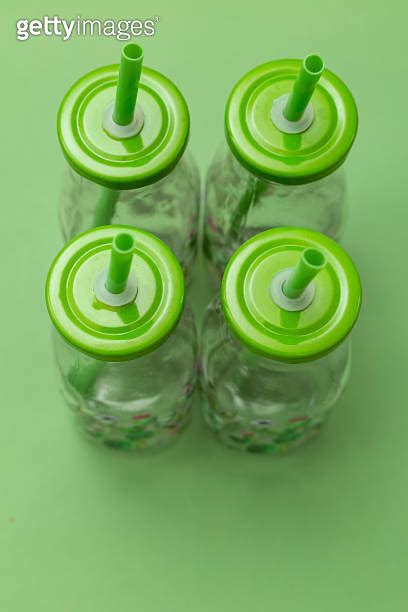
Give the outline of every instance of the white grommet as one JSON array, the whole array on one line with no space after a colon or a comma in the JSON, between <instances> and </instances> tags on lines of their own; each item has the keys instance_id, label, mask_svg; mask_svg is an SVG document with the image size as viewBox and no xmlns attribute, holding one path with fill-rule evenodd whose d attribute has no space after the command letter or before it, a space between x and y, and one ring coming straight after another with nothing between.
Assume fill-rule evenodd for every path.
<instances>
[{"instance_id":1,"label":"white grommet","mask_svg":"<svg viewBox=\"0 0 408 612\"><path fill-rule=\"evenodd\" d=\"M126 289L122 293L116 294L110 292L106 289L107 269L103 269L95 278L93 288L96 297L99 301L108 306L115 307L124 306L134 301L137 295L137 285L136 278L130 275L128 281Z\"/></svg>"},{"instance_id":2,"label":"white grommet","mask_svg":"<svg viewBox=\"0 0 408 612\"><path fill-rule=\"evenodd\" d=\"M123 126L116 123L113 121L114 102L111 102L106 108L103 114L102 121L102 126L106 132L113 137L119 139L125 139L130 138L139 134L143 127L144 123L144 114L142 109L140 106L136 106L135 112L131 123L127 125Z\"/></svg>"},{"instance_id":3,"label":"white grommet","mask_svg":"<svg viewBox=\"0 0 408 612\"><path fill-rule=\"evenodd\" d=\"M271 118L275 126L281 131L285 133L292 134L300 133L309 128L313 121L314 117L313 105L309 103L301 119L297 121L290 121L286 119L283 113L287 101L289 97L289 94L285 94L274 100L271 112Z\"/></svg>"},{"instance_id":4,"label":"white grommet","mask_svg":"<svg viewBox=\"0 0 408 612\"><path fill-rule=\"evenodd\" d=\"M283 292L283 286L292 271L293 268L289 268L281 271L274 276L271 282L269 290L271 298L278 307L288 311L300 311L305 309L310 305L314 298L315 294L315 286L313 282L311 282L302 294L297 298L292 299L287 297Z\"/></svg>"}]
</instances>

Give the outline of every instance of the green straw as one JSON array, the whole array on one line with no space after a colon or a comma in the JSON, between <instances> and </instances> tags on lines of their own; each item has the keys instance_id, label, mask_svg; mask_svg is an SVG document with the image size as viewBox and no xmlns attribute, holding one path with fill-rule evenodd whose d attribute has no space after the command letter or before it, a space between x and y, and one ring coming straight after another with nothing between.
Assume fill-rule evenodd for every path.
<instances>
[{"instance_id":1,"label":"green straw","mask_svg":"<svg viewBox=\"0 0 408 612\"><path fill-rule=\"evenodd\" d=\"M74 365L71 368L68 374L68 381L71 386L75 388L78 393L85 396L90 395L92 388L96 381L104 366L103 362L95 361L88 363L83 363L82 359L78 359Z\"/></svg>"},{"instance_id":2,"label":"green straw","mask_svg":"<svg viewBox=\"0 0 408 612\"><path fill-rule=\"evenodd\" d=\"M250 208L253 204L256 193L256 189L262 182L253 180L252 176L248 174L248 180L246 188L240 198L233 214L230 229L230 239L237 240L239 236L241 229L244 224Z\"/></svg>"},{"instance_id":3,"label":"green straw","mask_svg":"<svg viewBox=\"0 0 408 612\"><path fill-rule=\"evenodd\" d=\"M101 193L96 205L94 213L93 223L93 227L97 227L111 224L115 209L116 203L119 197L119 191L112 190L103 186Z\"/></svg>"},{"instance_id":4,"label":"green straw","mask_svg":"<svg viewBox=\"0 0 408 612\"><path fill-rule=\"evenodd\" d=\"M292 91L286 103L283 113L284 117L289 121L295 122L301 119L312 96L318 81L324 69L324 64L323 60L319 55L311 54L304 59L300 70L295 81Z\"/></svg>"},{"instance_id":5,"label":"green straw","mask_svg":"<svg viewBox=\"0 0 408 612\"><path fill-rule=\"evenodd\" d=\"M121 60L113 116L113 120L116 124L124 126L128 125L132 122L135 110L143 59L143 51L139 45L131 43L124 46L121 52Z\"/></svg>"},{"instance_id":6,"label":"green straw","mask_svg":"<svg viewBox=\"0 0 408 612\"><path fill-rule=\"evenodd\" d=\"M122 293L126 288L131 267L134 247L135 246L133 237L127 233L121 233L116 236L113 241L107 276L105 285L107 290L111 293L116 294Z\"/></svg>"},{"instance_id":7,"label":"green straw","mask_svg":"<svg viewBox=\"0 0 408 612\"><path fill-rule=\"evenodd\" d=\"M126 289L130 272L132 262L134 246L134 239L129 233L121 233L116 235L113 241L105 287L110 293L117 294L121 293ZM103 362L95 360L90 363L83 362L80 358L70 370L68 376L68 380L71 386L75 388L81 395L89 395L104 366Z\"/></svg>"},{"instance_id":8,"label":"green straw","mask_svg":"<svg viewBox=\"0 0 408 612\"><path fill-rule=\"evenodd\" d=\"M282 287L282 292L287 298L294 299L300 297L316 275L326 266L326 259L323 253L317 249L309 248L305 250Z\"/></svg>"}]
</instances>

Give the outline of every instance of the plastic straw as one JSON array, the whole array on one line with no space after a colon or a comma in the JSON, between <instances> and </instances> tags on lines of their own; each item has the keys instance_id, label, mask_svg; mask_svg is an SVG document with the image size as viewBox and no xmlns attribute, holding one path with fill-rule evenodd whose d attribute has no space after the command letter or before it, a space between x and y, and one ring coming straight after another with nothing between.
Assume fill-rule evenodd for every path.
<instances>
[{"instance_id":1,"label":"plastic straw","mask_svg":"<svg viewBox=\"0 0 408 612\"><path fill-rule=\"evenodd\" d=\"M283 286L282 291L285 296L291 299L295 299L301 296L313 279L326 265L326 259L323 253L317 249L307 248L302 254L297 264L293 269Z\"/></svg>"},{"instance_id":2,"label":"plastic straw","mask_svg":"<svg viewBox=\"0 0 408 612\"><path fill-rule=\"evenodd\" d=\"M295 81L294 85L283 112L284 117L289 121L297 121L301 119L306 108L312 96L318 81L324 69L324 61L319 55L313 54L307 56L303 61L299 72Z\"/></svg>"},{"instance_id":3,"label":"plastic straw","mask_svg":"<svg viewBox=\"0 0 408 612\"><path fill-rule=\"evenodd\" d=\"M103 187L95 208L94 215L93 223L93 227L97 227L111 224L115 209L116 203L119 197L119 192L105 187Z\"/></svg>"},{"instance_id":4,"label":"plastic straw","mask_svg":"<svg viewBox=\"0 0 408 612\"><path fill-rule=\"evenodd\" d=\"M106 281L106 288L110 293L117 294L122 293L126 288L132 262L134 246L134 239L130 234L122 233L116 236L113 241L110 259Z\"/></svg>"},{"instance_id":5,"label":"plastic straw","mask_svg":"<svg viewBox=\"0 0 408 612\"><path fill-rule=\"evenodd\" d=\"M122 49L120 67L113 116L114 122L120 125L128 125L132 122L135 110L143 59L143 52L140 46L134 43L125 45Z\"/></svg>"}]
</instances>

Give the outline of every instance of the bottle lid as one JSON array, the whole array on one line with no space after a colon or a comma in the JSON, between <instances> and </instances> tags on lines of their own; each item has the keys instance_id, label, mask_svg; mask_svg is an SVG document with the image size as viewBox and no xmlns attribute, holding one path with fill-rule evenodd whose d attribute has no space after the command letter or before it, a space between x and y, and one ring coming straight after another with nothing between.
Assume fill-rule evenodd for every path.
<instances>
[{"instance_id":1,"label":"bottle lid","mask_svg":"<svg viewBox=\"0 0 408 612\"><path fill-rule=\"evenodd\" d=\"M292 363L308 361L322 357L341 343L350 332L358 317L361 301L361 287L358 273L351 259L337 243L323 234L302 228L278 228L265 231L255 236L242 245L231 258L223 276L221 295L223 309L227 322L239 340L252 350L269 358ZM317 262L318 272L303 294L291 300L282 290L292 270L296 269L306 249L318 253L325 266Z\"/></svg>"},{"instance_id":2,"label":"bottle lid","mask_svg":"<svg viewBox=\"0 0 408 612\"><path fill-rule=\"evenodd\" d=\"M318 56L310 55L305 60L285 59L272 61L256 67L241 78L233 89L227 102L225 118L226 137L231 150L240 163L254 174L269 181L287 184L301 184L314 181L328 175L343 163L355 139L358 122L357 108L351 93L342 80L329 70L323 68L322 60ZM283 110L300 72L313 77L313 69L318 60L322 70L318 75L319 80L314 85L311 100L301 120L290 122L285 119Z\"/></svg>"},{"instance_id":3,"label":"bottle lid","mask_svg":"<svg viewBox=\"0 0 408 612\"><path fill-rule=\"evenodd\" d=\"M48 311L54 326L67 341L79 350L98 359L109 361L127 360L149 352L165 341L176 325L182 313L184 301L184 282L182 270L176 258L171 251L161 240L149 233L129 226L107 226L82 233L67 244L57 256L50 269L46 285L46 299ZM112 259L113 244L122 234L131 244L132 257L125 262L125 277L122 273L123 264ZM129 275L128 286L122 291L122 282ZM106 283L106 274L110 275L112 287ZM127 244L122 256L126 257L129 249Z\"/></svg>"},{"instance_id":4,"label":"bottle lid","mask_svg":"<svg viewBox=\"0 0 408 612\"><path fill-rule=\"evenodd\" d=\"M187 104L177 87L161 73L143 66L138 87L137 104L133 123L129 126L116 126L111 119L114 107L120 65L110 65L95 70L82 77L69 89L60 106L57 122L58 137L65 157L76 172L88 179L109 188L119 190L136 188L150 184L164 177L176 166L186 147L189 133L189 114Z\"/></svg>"}]
</instances>

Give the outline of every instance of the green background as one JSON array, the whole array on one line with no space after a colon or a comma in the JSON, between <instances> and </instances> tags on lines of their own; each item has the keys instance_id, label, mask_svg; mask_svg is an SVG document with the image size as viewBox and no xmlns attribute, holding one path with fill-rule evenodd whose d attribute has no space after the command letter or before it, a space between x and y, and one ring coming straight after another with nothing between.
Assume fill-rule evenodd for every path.
<instances>
[{"instance_id":1,"label":"green background","mask_svg":"<svg viewBox=\"0 0 408 612\"><path fill-rule=\"evenodd\" d=\"M196 3L190 0L124 2L31 2L0 10L0 48L2 60L1 117L1 279L0 576L0 611L79 612L140 610L144 612L269 611L405 610L407 605L407 428L407 284L403 266L407 263L407 149L406 2L361 0L274 3L264 0ZM44 305L43 288L47 268L61 243L55 207L64 163L56 141L55 118L58 104L67 87L83 72L117 59L121 43L109 38L74 38L65 43L57 38L36 37L26 42L15 41L15 20L56 14L60 17L118 18L161 17L155 38L143 39L146 63L173 78L187 97L192 113L192 149L204 172L223 133L223 110L227 94L239 76L253 66L274 57L299 57L311 51L321 52L330 68L344 77L357 98L361 119L359 136L347 163L352 207L344 243L361 271L364 288L364 306L355 332L352 380L326 431L314 443L282 459L247 456L222 448L206 431L197 412L192 428L176 447L155 456L137 457L101 451L77 437L58 392L50 345L50 326ZM202 275L193 291L198 314L208 297Z\"/></svg>"}]
</instances>

